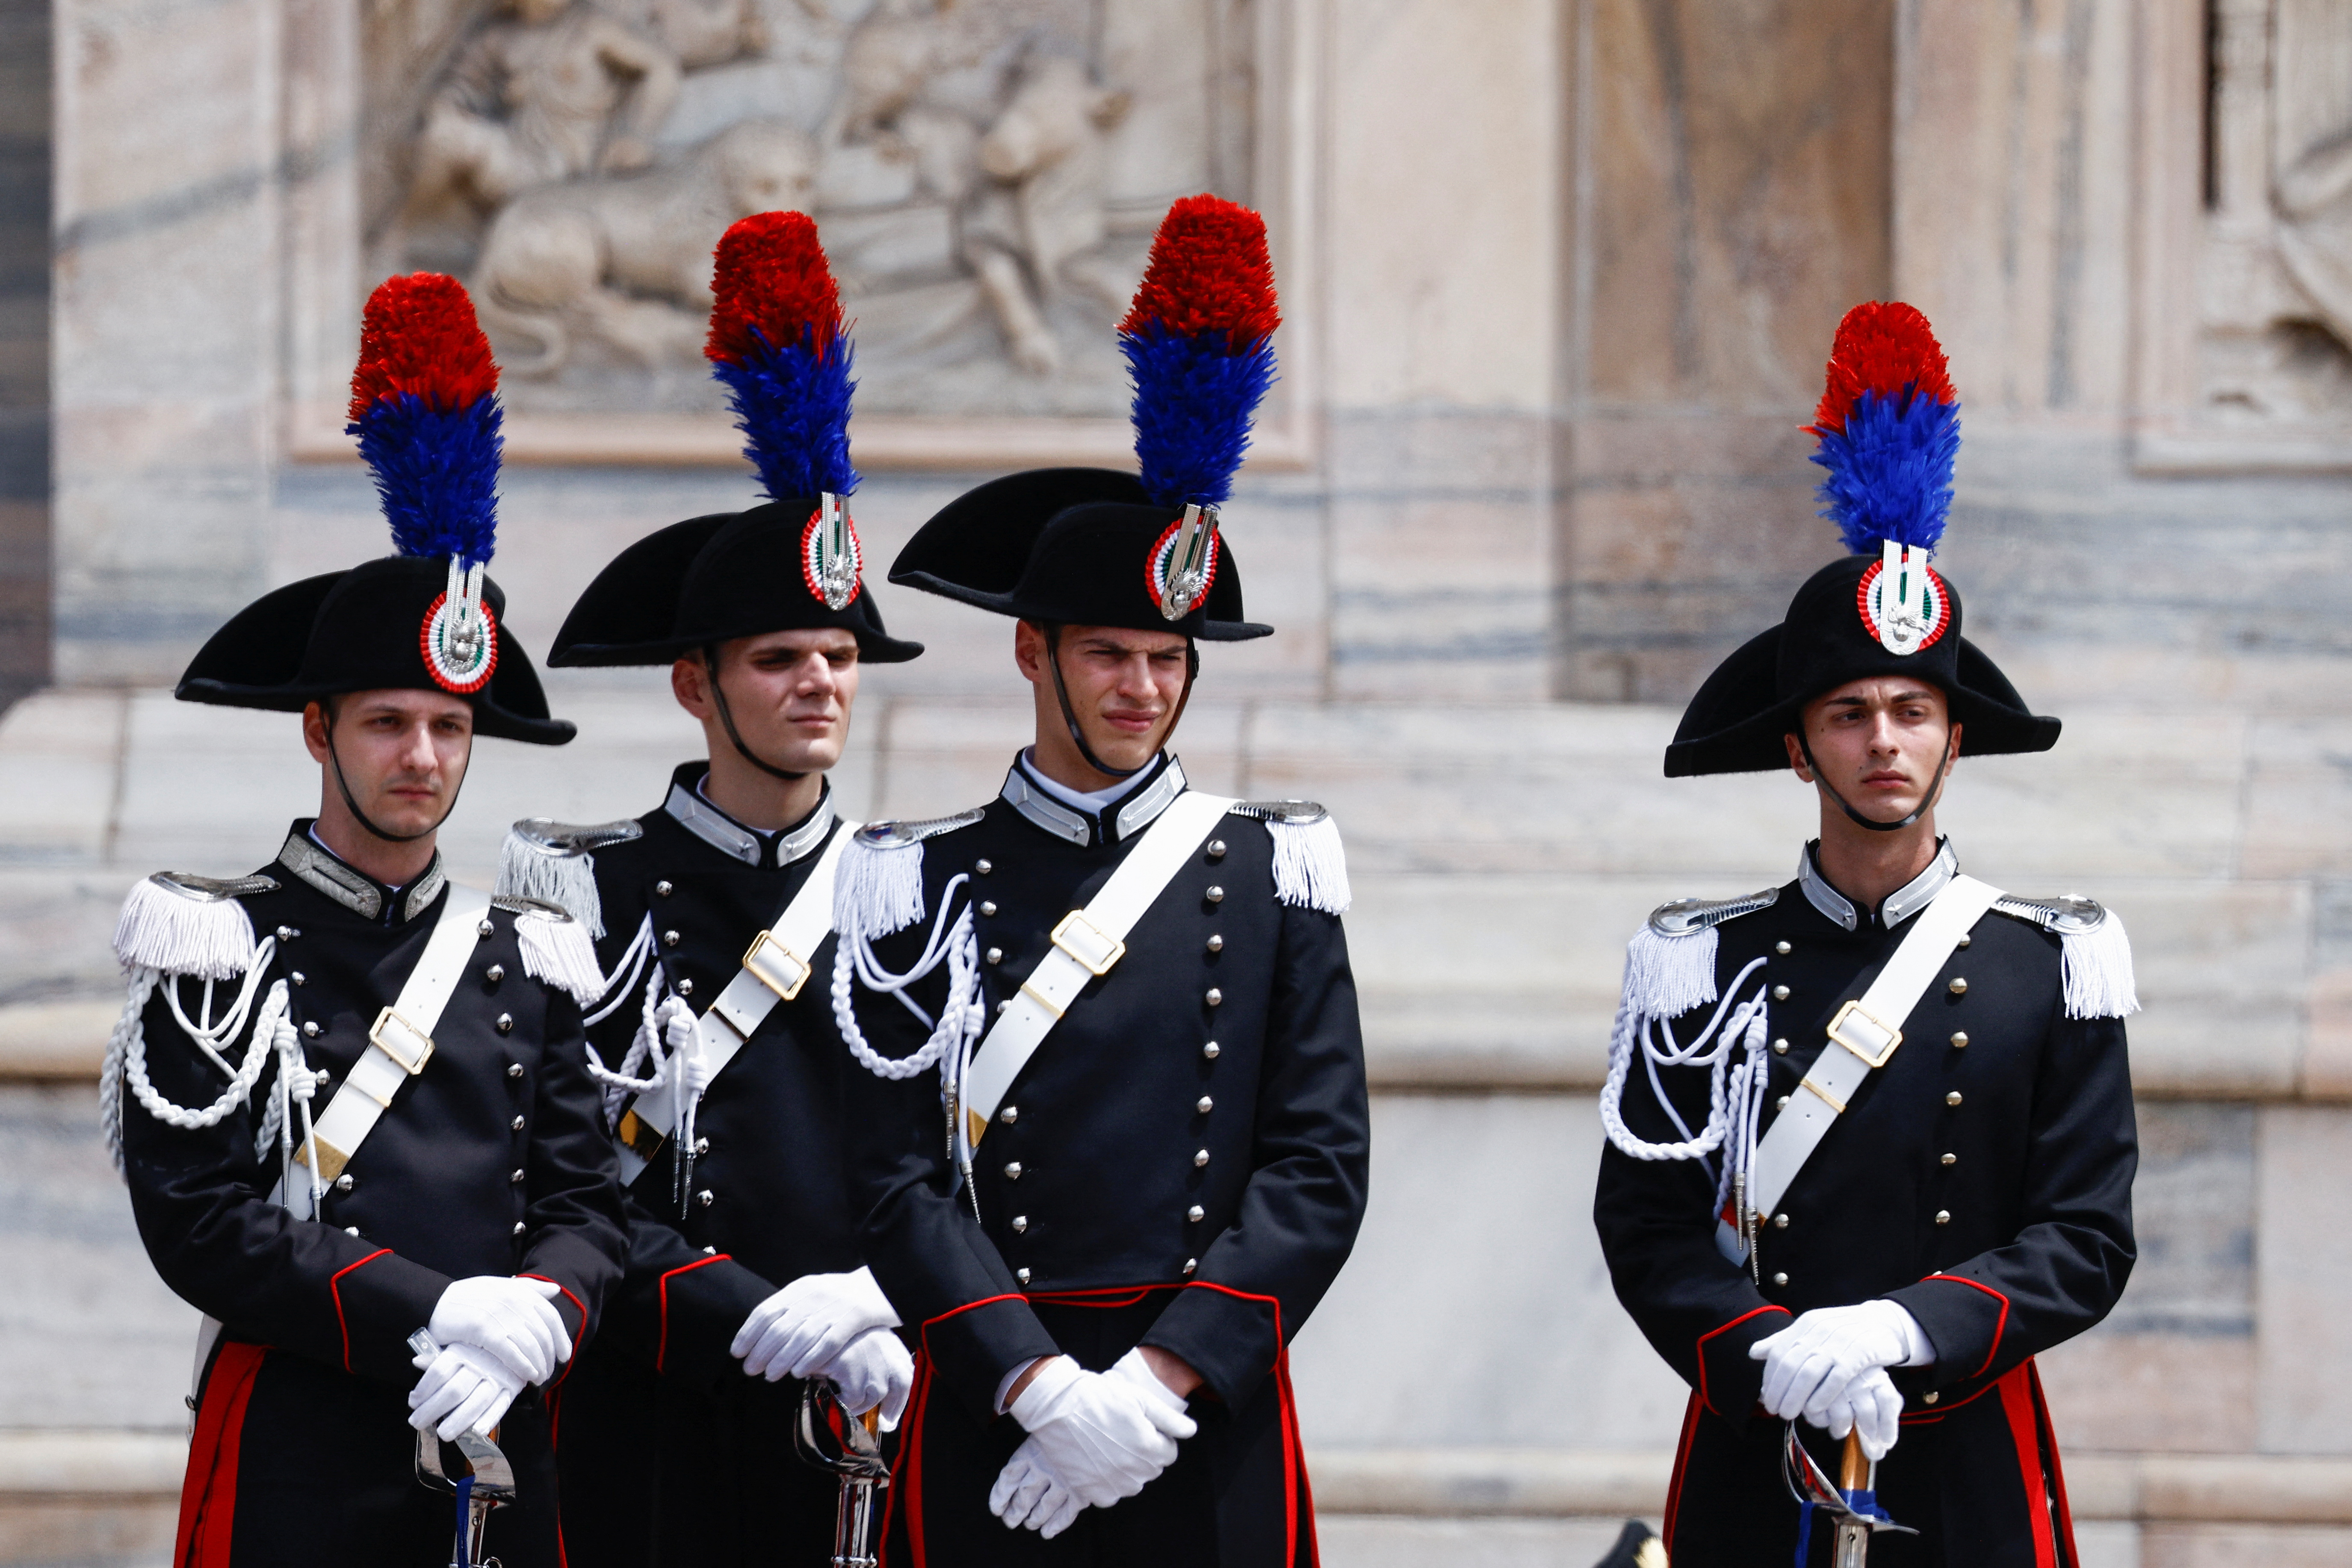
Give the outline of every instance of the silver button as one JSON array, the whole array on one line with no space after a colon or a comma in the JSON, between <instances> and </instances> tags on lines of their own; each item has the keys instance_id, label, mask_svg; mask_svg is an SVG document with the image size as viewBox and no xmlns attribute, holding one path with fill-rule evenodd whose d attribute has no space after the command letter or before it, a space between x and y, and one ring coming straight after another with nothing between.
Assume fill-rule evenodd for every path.
<instances>
[{"instance_id":1,"label":"silver button","mask_svg":"<svg viewBox=\"0 0 2352 1568\"><path fill-rule=\"evenodd\" d=\"M1940 1156L1940 1163L1943 1166L1949 1167L1955 1165L1957 1162L1957 1153L1948 1152Z\"/></svg>"},{"instance_id":2,"label":"silver button","mask_svg":"<svg viewBox=\"0 0 2352 1568\"><path fill-rule=\"evenodd\" d=\"M281 924L276 928L275 934L278 941L283 942L295 939L300 934L296 929Z\"/></svg>"},{"instance_id":3,"label":"silver button","mask_svg":"<svg viewBox=\"0 0 2352 1568\"><path fill-rule=\"evenodd\" d=\"M1184 1277L1191 1278L1195 1274L1198 1267L1198 1258L1188 1258L1182 1267L1181 1272Z\"/></svg>"},{"instance_id":4,"label":"silver button","mask_svg":"<svg viewBox=\"0 0 2352 1568\"><path fill-rule=\"evenodd\" d=\"M1938 1210L1935 1217L1935 1224L1940 1226L1948 1225L1951 1218L1950 1212Z\"/></svg>"},{"instance_id":5,"label":"silver button","mask_svg":"<svg viewBox=\"0 0 2352 1568\"><path fill-rule=\"evenodd\" d=\"M486 983L495 985L502 982L506 973L502 965L494 963L485 973Z\"/></svg>"},{"instance_id":6,"label":"silver button","mask_svg":"<svg viewBox=\"0 0 2352 1568\"><path fill-rule=\"evenodd\" d=\"M1032 1271L1027 1268L1022 1268L1015 1271L1016 1281L1023 1287L1026 1287L1030 1282L1032 1276Z\"/></svg>"},{"instance_id":7,"label":"silver button","mask_svg":"<svg viewBox=\"0 0 2352 1568\"><path fill-rule=\"evenodd\" d=\"M1948 1106L1956 1108L1963 1104L1963 1096L1961 1092L1957 1090L1948 1091L1944 1100Z\"/></svg>"},{"instance_id":8,"label":"silver button","mask_svg":"<svg viewBox=\"0 0 2352 1568\"><path fill-rule=\"evenodd\" d=\"M1202 1053L1204 1058L1213 1060L1221 1055L1221 1047L1216 1041L1212 1040L1205 1043L1202 1047Z\"/></svg>"},{"instance_id":9,"label":"silver button","mask_svg":"<svg viewBox=\"0 0 2352 1568\"><path fill-rule=\"evenodd\" d=\"M984 917L994 917L998 911L998 905L992 900L982 900L979 905L979 912Z\"/></svg>"},{"instance_id":10,"label":"silver button","mask_svg":"<svg viewBox=\"0 0 2352 1568\"><path fill-rule=\"evenodd\" d=\"M1007 1163L1003 1168L1003 1173L1007 1180L1017 1180L1022 1176L1024 1170L1023 1164L1017 1161Z\"/></svg>"},{"instance_id":11,"label":"silver button","mask_svg":"<svg viewBox=\"0 0 2352 1568\"><path fill-rule=\"evenodd\" d=\"M1948 984L1948 991L1954 995L1964 995L1969 988L1969 983L1964 977L1955 976Z\"/></svg>"},{"instance_id":12,"label":"silver button","mask_svg":"<svg viewBox=\"0 0 2352 1568\"><path fill-rule=\"evenodd\" d=\"M1207 938L1205 945L1207 952L1213 953L1221 952L1224 944L1221 934L1213 934Z\"/></svg>"},{"instance_id":13,"label":"silver button","mask_svg":"<svg viewBox=\"0 0 2352 1568\"><path fill-rule=\"evenodd\" d=\"M993 1005L993 1011L998 1014L1003 1013L1009 1005L1009 999L997 1001Z\"/></svg>"},{"instance_id":14,"label":"silver button","mask_svg":"<svg viewBox=\"0 0 2352 1568\"><path fill-rule=\"evenodd\" d=\"M1931 1390L1924 1393L1921 1396L1923 1403L1931 1405L1939 1402L1940 1394L1937 1391Z\"/></svg>"},{"instance_id":15,"label":"silver button","mask_svg":"<svg viewBox=\"0 0 2352 1568\"><path fill-rule=\"evenodd\" d=\"M492 921L487 918L483 918L478 924L478 935L482 938L487 939L494 934L495 927Z\"/></svg>"},{"instance_id":16,"label":"silver button","mask_svg":"<svg viewBox=\"0 0 2352 1568\"><path fill-rule=\"evenodd\" d=\"M1959 1031L1954 1033L1950 1037L1952 1046L1956 1048L1966 1048L1969 1043L1969 1037L1965 1031Z\"/></svg>"},{"instance_id":17,"label":"silver button","mask_svg":"<svg viewBox=\"0 0 2352 1568\"><path fill-rule=\"evenodd\" d=\"M1786 1287L1789 1282L1789 1276L1784 1272L1776 1272L1770 1277L1772 1284L1776 1287Z\"/></svg>"},{"instance_id":18,"label":"silver button","mask_svg":"<svg viewBox=\"0 0 2352 1568\"><path fill-rule=\"evenodd\" d=\"M1195 1109L1197 1113L1206 1115L1212 1112L1213 1108L1213 1100L1212 1097L1203 1094L1196 1102Z\"/></svg>"},{"instance_id":19,"label":"silver button","mask_svg":"<svg viewBox=\"0 0 2352 1568\"><path fill-rule=\"evenodd\" d=\"M524 1075L524 1068L520 1063L513 1063L507 1068L507 1076L511 1079L520 1080Z\"/></svg>"},{"instance_id":20,"label":"silver button","mask_svg":"<svg viewBox=\"0 0 2352 1568\"><path fill-rule=\"evenodd\" d=\"M510 1120L510 1130L517 1131L523 1131L526 1125L526 1120L524 1116L518 1114Z\"/></svg>"},{"instance_id":21,"label":"silver button","mask_svg":"<svg viewBox=\"0 0 2352 1568\"><path fill-rule=\"evenodd\" d=\"M341 1193L348 1193L355 1189L355 1179L348 1173L338 1176L333 1184L335 1190Z\"/></svg>"},{"instance_id":22,"label":"silver button","mask_svg":"<svg viewBox=\"0 0 2352 1568\"><path fill-rule=\"evenodd\" d=\"M993 868L992 861L986 858L981 858L976 861L974 867L975 873L982 876L992 874Z\"/></svg>"},{"instance_id":23,"label":"silver button","mask_svg":"<svg viewBox=\"0 0 2352 1568\"><path fill-rule=\"evenodd\" d=\"M1957 941L1956 946L1960 949L1965 949L1970 946L1972 939L1970 933L1962 933Z\"/></svg>"},{"instance_id":24,"label":"silver button","mask_svg":"<svg viewBox=\"0 0 2352 1568\"><path fill-rule=\"evenodd\" d=\"M1208 902L1213 904L1222 902L1224 893L1221 885L1211 885L1206 889L1203 896Z\"/></svg>"},{"instance_id":25,"label":"silver button","mask_svg":"<svg viewBox=\"0 0 2352 1568\"><path fill-rule=\"evenodd\" d=\"M1786 1095L1779 1096L1776 1101L1776 1110L1785 1110L1790 1102L1790 1096Z\"/></svg>"},{"instance_id":26,"label":"silver button","mask_svg":"<svg viewBox=\"0 0 2352 1568\"><path fill-rule=\"evenodd\" d=\"M1187 1208L1186 1215L1188 1222L1198 1223L1204 1219L1206 1211L1200 1205L1196 1205Z\"/></svg>"},{"instance_id":27,"label":"silver button","mask_svg":"<svg viewBox=\"0 0 2352 1568\"><path fill-rule=\"evenodd\" d=\"M1204 1148L1197 1151L1193 1160L1196 1168L1204 1167L1210 1162L1211 1156L1210 1151Z\"/></svg>"},{"instance_id":28,"label":"silver button","mask_svg":"<svg viewBox=\"0 0 2352 1568\"><path fill-rule=\"evenodd\" d=\"M1774 1215L1772 1222L1774 1227L1778 1229L1786 1229L1790 1222L1790 1217L1785 1212Z\"/></svg>"},{"instance_id":29,"label":"silver button","mask_svg":"<svg viewBox=\"0 0 2352 1568\"><path fill-rule=\"evenodd\" d=\"M354 1226L344 1227L347 1235L356 1237L361 1234L358 1226ZM522 1227L519 1223L515 1232L520 1235Z\"/></svg>"},{"instance_id":30,"label":"silver button","mask_svg":"<svg viewBox=\"0 0 2352 1568\"><path fill-rule=\"evenodd\" d=\"M986 950L985 960L991 965L1001 963L1003 954L1002 948L992 946Z\"/></svg>"},{"instance_id":31,"label":"silver button","mask_svg":"<svg viewBox=\"0 0 2352 1568\"><path fill-rule=\"evenodd\" d=\"M1213 987L1205 993L1204 1000L1207 1005L1213 1007L1221 1005L1223 998L1221 989Z\"/></svg>"},{"instance_id":32,"label":"silver button","mask_svg":"<svg viewBox=\"0 0 2352 1568\"><path fill-rule=\"evenodd\" d=\"M320 1027L316 1021L312 1020L304 1022L300 1028L304 1037L308 1038L316 1038L320 1033Z\"/></svg>"},{"instance_id":33,"label":"silver button","mask_svg":"<svg viewBox=\"0 0 2352 1568\"><path fill-rule=\"evenodd\" d=\"M526 1226L524 1222L517 1221L512 1228L512 1235L520 1237L525 1234ZM357 1235L355 1227L351 1234Z\"/></svg>"},{"instance_id":34,"label":"silver button","mask_svg":"<svg viewBox=\"0 0 2352 1568\"><path fill-rule=\"evenodd\" d=\"M501 1013L495 1021L496 1029L502 1035L510 1033L514 1026L514 1021L510 1014Z\"/></svg>"},{"instance_id":35,"label":"silver button","mask_svg":"<svg viewBox=\"0 0 2352 1568\"><path fill-rule=\"evenodd\" d=\"M1787 1054L1789 1047L1789 1044L1786 1038L1776 1038L1772 1043L1772 1049L1775 1054L1783 1055Z\"/></svg>"},{"instance_id":36,"label":"silver button","mask_svg":"<svg viewBox=\"0 0 2352 1568\"><path fill-rule=\"evenodd\" d=\"M1025 1215L1016 1215L1010 1222L1011 1229L1017 1235L1024 1234L1028 1226L1028 1221Z\"/></svg>"},{"instance_id":37,"label":"silver button","mask_svg":"<svg viewBox=\"0 0 2352 1568\"><path fill-rule=\"evenodd\" d=\"M716 1255L716 1250L715 1245L706 1245L702 1250L705 1255Z\"/></svg>"},{"instance_id":38,"label":"silver button","mask_svg":"<svg viewBox=\"0 0 2352 1568\"><path fill-rule=\"evenodd\" d=\"M694 994L694 984L691 978L680 978L677 983L676 990L679 995L689 997Z\"/></svg>"},{"instance_id":39,"label":"silver button","mask_svg":"<svg viewBox=\"0 0 2352 1568\"><path fill-rule=\"evenodd\" d=\"M675 949L680 942L680 933L675 930L667 930L663 932L661 940L665 947Z\"/></svg>"},{"instance_id":40,"label":"silver button","mask_svg":"<svg viewBox=\"0 0 2352 1568\"><path fill-rule=\"evenodd\" d=\"M1790 994L1790 987L1784 984L1772 986L1771 994L1772 999L1776 1001L1785 1001L1789 999Z\"/></svg>"},{"instance_id":41,"label":"silver button","mask_svg":"<svg viewBox=\"0 0 2352 1568\"><path fill-rule=\"evenodd\" d=\"M715 1193L709 1189L703 1189L697 1194L697 1198L699 1204L706 1208L711 1206L715 1202Z\"/></svg>"},{"instance_id":42,"label":"silver button","mask_svg":"<svg viewBox=\"0 0 2352 1568\"><path fill-rule=\"evenodd\" d=\"M693 1152L698 1158L709 1154L710 1147L709 1137L705 1136L698 1138L694 1146Z\"/></svg>"},{"instance_id":43,"label":"silver button","mask_svg":"<svg viewBox=\"0 0 2352 1568\"><path fill-rule=\"evenodd\" d=\"M322 1088L331 1081L333 1075L331 1069L321 1068L317 1070L315 1075L318 1086Z\"/></svg>"},{"instance_id":44,"label":"silver button","mask_svg":"<svg viewBox=\"0 0 2352 1568\"><path fill-rule=\"evenodd\" d=\"M510 1184L520 1185L526 1179L526 1172L522 1169L518 1168L510 1173Z\"/></svg>"},{"instance_id":45,"label":"silver button","mask_svg":"<svg viewBox=\"0 0 2352 1568\"><path fill-rule=\"evenodd\" d=\"M1008 1126L1016 1124L1019 1113L1016 1106L1007 1105L999 1112L999 1119L1002 1123Z\"/></svg>"},{"instance_id":46,"label":"silver button","mask_svg":"<svg viewBox=\"0 0 2352 1568\"><path fill-rule=\"evenodd\" d=\"M290 973L289 977L292 984L296 986L299 987L307 984L307 978L303 972L296 971Z\"/></svg>"},{"instance_id":47,"label":"silver button","mask_svg":"<svg viewBox=\"0 0 2352 1568\"><path fill-rule=\"evenodd\" d=\"M1774 951L1776 954L1785 956L1790 953L1792 950L1791 944L1785 939L1775 943Z\"/></svg>"},{"instance_id":48,"label":"silver button","mask_svg":"<svg viewBox=\"0 0 2352 1568\"><path fill-rule=\"evenodd\" d=\"M674 891L674 886L670 881L664 879L656 882L655 886L655 890L657 896L666 898L671 896Z\"/></svg>"},{"instance_id":49,"label":"silver button","mask_svg":"<svg viewBox=\"0 0 2352 1568\"><path fill-rule=\"evenodd\" d=\"M1227 852L1226 842L1221 839L1212 839L1206 847L1206 854L1210 859L1221 859Z\"/></svg>"}]
</instances>

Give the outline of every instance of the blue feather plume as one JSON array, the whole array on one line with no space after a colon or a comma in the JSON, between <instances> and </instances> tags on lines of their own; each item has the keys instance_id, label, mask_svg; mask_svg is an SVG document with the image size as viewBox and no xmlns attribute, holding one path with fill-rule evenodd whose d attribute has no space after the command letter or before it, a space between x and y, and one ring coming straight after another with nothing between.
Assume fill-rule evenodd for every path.
<instances>
[{"instance_id":1,"label":"blue feather plume","mask_svg":"<svg viewBox=\"0 0 2352 1568\"><path fill-rule=\"evenodd\" d=\"M495 552L497 487L502 448L501 411L496 397L485 395L461 406L439 410L413 392L394 392L376 400L345 432L357 437L361 454L370 469L396 546L403 555L434 558L458 556L467 567L488 562Z\"/></svg>"},{"instance_id":2,"label":"blue feather plume","mask_svg":"<svg viewBox=\"0 0 2352 1568\"><path fill-rule=\"evenodd\" d=\"M756 345L737 362L713 358L712 373L728 388L730 405L747 440L743 452L759 472L766 496L772 500L852 493L860 479L850 461L847 426L856 384L851 376L853 352L846 335L835 337L823 353L816 347L814 328L804 329L801 342L778 348L755 325L747 329Z\"/></svg>"},{"instance_id":3,"label":"blue feather plume","mask_svg":"<svg viewBox=\"0 0 2352 1568\"><path fill-rule=\"evenodd\" d=\"M1153 321L1121 334L1121 347L1129 366L1135 389L1132 415L1142 485L1154 502L1161 506L1221 505L1230 498L1233 479L1247 451L1255 411L1276 378L1276 359L1270 338L1262 338L1235 353L1223 331L1175 335Z\"/></svg>"},{"instance_id":4,"label":"blue feather plume","mask_svg":"<svg viewBox=\"0 0 2352 1568\"><path fill-rule=\"evenodd\" d=\"M1817 491L1822 517L1835 522L1850 552L1874 554L1884 541L1932 550L1942 538L1953 497L1953 476L1959 442L1958 406L1906 388L1895 395L1865 390L1854 398L1842 429L1818 427L1819 448L1811 460L1829 471Z\"/></svg>"}]
</instances>

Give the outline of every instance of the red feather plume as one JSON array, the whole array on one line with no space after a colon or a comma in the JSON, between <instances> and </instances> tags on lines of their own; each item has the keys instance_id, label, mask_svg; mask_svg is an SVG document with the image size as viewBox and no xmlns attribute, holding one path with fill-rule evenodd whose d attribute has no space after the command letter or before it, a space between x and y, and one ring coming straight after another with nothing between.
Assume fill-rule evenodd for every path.
<instances>
[{"instance_id":1,"label":"red feather plume","mask_svg":"<svg viewBox=\"0 0 2352 1568\"><path fill-rule=\"evenodd\" d=\"M1945 356L1925 315L1906 303L1870 301L1849 310L1837 330L1827 368L1825 391L1810 431L1817 435L1829 431L1842 432L1857 398L1865 391L1894 398L1909 388L1937 403L1949 405L1957 401Z\"/></svg>"},{"instance_id":2,"label":"red feather plume","mask_svg":"<svg viewBox=\"0 0 2352 1568\"><path fill-rule=\"evenodd\" d=\"M433 410L446 412L467 406L497 391L498 372L489 343L478 324L469 296L458 280L442 274L422 272L387 279L375 289L364 309L361 350L353 378L350 416L356 423L385 397L412 393Z\"/></svg>"},{"instance_id":3,"label":"red feather plume","mask_svg":"<svg viewBox=\"0 0 2352 1568\"><path fill-rule=\"evenodd\" d=\"M814 328L812 345L822 359L842 332L842 314L837 289L811 217L795 211L759 213L738 221L728 229L716 249L713 285L715 300L705 353L711 361L738 365L759 349L753 328L772 350L801 344L804 332Z\"/></svg>"},{"instance_id":4,"label":"red feather plume","mask_svg":"<svg viewBox=\"0 0 2352 1568\"><path fill-rule=\"evenodd\" d=\"M1155 236L1144 278L1119 331L1132 334L1154 324L1170 336L1183 337L1220 331L1236 353L1271 336L1280 321L1264 221L1257 213L1212 195L1202 194L1178 199L1171 206Z\"/></svg>"}]
</instances>

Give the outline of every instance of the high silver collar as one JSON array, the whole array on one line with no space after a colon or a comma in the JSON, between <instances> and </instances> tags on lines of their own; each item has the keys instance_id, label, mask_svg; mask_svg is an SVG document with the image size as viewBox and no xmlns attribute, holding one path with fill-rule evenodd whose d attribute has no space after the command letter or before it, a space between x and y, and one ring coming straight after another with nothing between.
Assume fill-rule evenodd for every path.
<instances>
[{"instance_id":1,"label":"high silver collar","mask_svg":"<svg viewBox=\"0 0 2352 1568\"><path fill-rule=\"evenodd\" d=\"M383 918L387 889L319 846L304 830L291 831L277 858L291 875L369 921ZM431 906L447 882L438 849L425 873L399 893L401 923L411 921Z\"/></svg>"},{"instance_id":2,"label":"high silver collar","mask_svg":"<svg viewBox=\"0 0 2352 1568\"><path fill-rule=\"evenodd\" d=\"M741 824L701 796L698 791L674 781L663 807L681 826L716 849L746 865L782 868L809 855L823 844L836 816L828 783L818 805L803 823L782 834L764 834ZM767 861L762 850L772 839L775 847L773 860Z\"/></svg>"},{"instance_id":3,"label":"high silver collar","mask_svg":"<svg viewBox=\"0 0 2352 1568\"><path fill-rule=\"evenodd\" d=\"M1189 786L1179 760L1168 753L1165 765L1115 805L1099 813L1086 813L1055 797L1040 784L1018 758L1008 773L1000 797L1034 825L1075 845L1087 847L1129 839L1150 826Z\"/></svg>"},{"instance_id":4,"label":"high silver collar","mask_svg":"<svg viewBox=\"0 0 2352 1568\"><path fill-rule=\"evenodd\" d=\"M1926 907L1958 874L1957 856L1948 837L1939 838L1937 853L1928 867L1908 883L1888 895L1880 909L1880 922L1889 930ZM1822 877L1815 863L1815 846L1810 843L1800 852L1799 882L1805 898L1818 911L1850 932L1857 929L1863 916L1858 908Z\"/></svg>"}]
</instances>

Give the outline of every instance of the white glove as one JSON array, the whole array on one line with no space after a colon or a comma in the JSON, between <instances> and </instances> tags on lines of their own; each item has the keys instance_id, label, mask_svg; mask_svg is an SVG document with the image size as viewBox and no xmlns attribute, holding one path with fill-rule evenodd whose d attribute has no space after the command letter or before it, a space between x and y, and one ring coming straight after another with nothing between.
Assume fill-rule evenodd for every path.
<instances>
[{"instance_id":1,"label":"white glove","mask_svg":"<svg viewBox=\"0 0 2352 1568\"><path fill-rule=\"evenodd\" d=\"M893 1329L879 1326L858 1335L833 1359L809 1374L833 1382L842 1406L852 1415L861 1415L878 1405L882 1412L880 1425L884 1431L895 1430L911 1393L912 1358Z\"/></svg>"},{"instance_id":2,"label":"white glove","mask_svg":"<svg viewBox=\"0 0 2352 1568\"><path fill-rule=\"evenodd\" d=\"M525 1383L499 1358L467 1342L450 1343L435 1356L416 1355L412 1362L425 1372L408 1395L412 1426L420 1431L432 1427L443 1440L452 1440L467 1428L488 1437Z\"/></svg>"},{"instance_id":3,"label":"white glove","mask_svg":"<svg viewBox=\"0 0 2352 1568\"><path fill-rule=\"evenodd\" d=\"M1935 1359L1932 1344L1909 1313L1892 1300L1875 1300L1851 1306L1816 1309L1801 1315L1790 1326L1751 1345L1749 1358L1767 1362L1759 1397L1768 1409L1785 1421L1801 1417L1817 1426L1826 1426L1828 1411L1856 1378L1876 1367L1927 1364Z\"/></svg>"},{"instance_id":4,"label":"white glove","mask_svg":"<svg viewBox=\"0 0 2352 1568\"><path fill-rule=\"evenodd\" d=\"M551 1281L494 1276L479 1276L458 1279L444 1289L427 1326L434 1339L445 1346L469 1344L492 1354L522 1383L545 1383L572 1353L571 1340L551 1302L561 1291Z\"/></svg>"},{"instance_id":5,"label":"white glove","mask_svg":"<svg viewBox=\"0 0 2352 1568\"><path fill-rule=\"evenodd\" d=\"M1898 1440L1903 1399L1883 1368L1872 1368L1853 1380L1838 1398L1832 1402L1821 1423L1832 1437L1843 1439L1851 1431L1858 1432L1864 1455L1874 1463L1884 1458Z\"/></svg>"},{"instance_id":6,"label":"white glove","mask_svg":"<svg viewBox=\"0 0 2352 1568\"><path fill-rule=\"evenodd\" d=\"M1036 1440L1036 1456L1052 1477L1088 1506L1107 1507L1139 1491L1177 1458L1177 1441L1193 1436L1197 1426L1181 1410L1137 1388L1130 1378L1085 1371L1065 1355L1047 1361L1009 1412Z\"/></svg>"},{"instance_id":7,"label":"white glove","mask_svg":"<svg viewBox=\"0 0 2352 1568\"><path fill-rule=\"evenodd\" d=\"M730 1352L743 1360L747 1373L777 1381L788 1375L805 1379L820 1373L853 1340L875 1328L897 1328L900 1321L866 1268L853 1272L807 1275L793 1280L752 1310L732 1340Z\"/></svg>"},{"instance_id":8,"label":"white glove","mask_svg":"<svg viewBox=\"0 0 2352 1568\"><path fill-rule=\"evenodd\" d=\"M1086 1505L1051 1473L1043 1457L1038 1437L1033 1435L1024 1441L993 1484L989 1500L991 1510L1010 1529L1027 1528L1038 1531L1045 1539L1051 1539L1066 1530Z\"/></svg>"}]
</instances>

